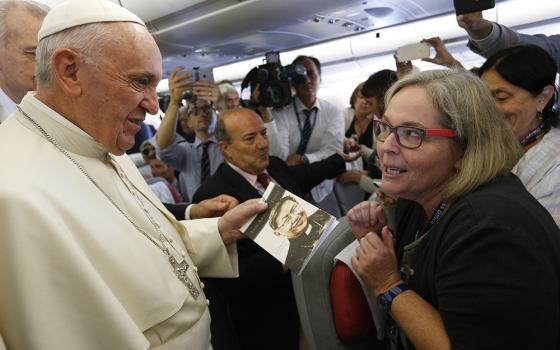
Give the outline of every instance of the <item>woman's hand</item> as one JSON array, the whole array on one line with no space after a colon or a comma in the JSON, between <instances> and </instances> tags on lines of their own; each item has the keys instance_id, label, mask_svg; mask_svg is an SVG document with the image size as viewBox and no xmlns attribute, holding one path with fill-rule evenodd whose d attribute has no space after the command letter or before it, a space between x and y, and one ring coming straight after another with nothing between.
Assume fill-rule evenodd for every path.
<instances>
[{"instance_id":1,"label":"woman's hand","mask_svg":"<svg viewBox=\"0 0 560 350\"><path fill-rule=\"evenodd\" d=\"M360 245L356 250L356 255L352 259L352 265L360 277L373 292L375 296L385 292L401 281L400 275L398 271L393 239L391 232L386 226L381 230L381 237L371 231L360 240Z\"/></svg>"},{"instance_id":2,"label":"woman's hand","mask_svg":"<svg viewBox=\"0 0 560 350\"><path fill-rule=\"evenodd\" d=\"M455 67L456 68L463 68L462 64L454 58L451 54L447 49L441 38L437 37L431 37L433 38L424 39L421 41L427 43L435 49L436 53L435 58L424 58L421 60L425 61L444 66L451 68Z\"/></svg>"},{"instance_id":3,"label":"woman's hand","mask_svg":"<svg viewBox=\"0 0 560 350\"><path fill-rule=\"evenodd\" d=\"M382 207L379 203L366 201L355 206L347 213L347 217L350 228L356 239L360 239L365 236L369 232L373 232L380 233L383 226L387 225L387 220Z\"/></svg>"}]
</instances>

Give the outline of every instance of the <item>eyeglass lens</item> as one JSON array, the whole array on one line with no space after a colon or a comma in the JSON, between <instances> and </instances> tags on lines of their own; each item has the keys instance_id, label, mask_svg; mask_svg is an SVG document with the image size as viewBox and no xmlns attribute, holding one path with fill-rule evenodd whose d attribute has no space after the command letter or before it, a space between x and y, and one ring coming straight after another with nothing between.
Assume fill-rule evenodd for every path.
<instances>
[{"instance_id":1,"label":"eyeglass lens","mask_svg":"<svg viewBox=\"0 0 560 350\"><path fill-rule=\"evenodd\" d=\"M419 128L407 126L401 126L393 127L386 123L379 121L374 121L374 132L376 137L379 141L384 142L391 133L395 133L397 143L403 147L408 148L416 148L420 146L422 142L424 135L424 131Z\"/></svg>"}]
</instances>

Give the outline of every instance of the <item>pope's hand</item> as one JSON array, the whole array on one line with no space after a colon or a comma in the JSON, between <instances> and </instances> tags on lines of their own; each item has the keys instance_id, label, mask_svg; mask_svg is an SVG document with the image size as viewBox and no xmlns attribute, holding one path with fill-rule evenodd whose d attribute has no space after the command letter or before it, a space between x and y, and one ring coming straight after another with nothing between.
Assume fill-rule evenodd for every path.
<instances>
[{"instance_id":1,"label":"pope's hand","mask_svg":"<svg viewBox=\"0 0 560 350\"><path fill-rule=\"evenodd\" d=\"M252 199L238 205L224 214L218 221L218 229L225 244L228 245L246 237L241 233L240 228L244 224L253 216L258 213L265 211L267 209L268 205L259 199Z\"/></svg>"},{"instance_id":2,"label":"pope's hand","mask_svg":"<svg viewBox=\"0 0 560 350\"><path fill-rule=\"evenodd\" d=\"M221 195L216 197L202 201L192 206L190 212L190 218L194 219L216 217L222 216L229 210L238 205L238 201L234 198L228 195Z\"/></svg>"}]
</instances>

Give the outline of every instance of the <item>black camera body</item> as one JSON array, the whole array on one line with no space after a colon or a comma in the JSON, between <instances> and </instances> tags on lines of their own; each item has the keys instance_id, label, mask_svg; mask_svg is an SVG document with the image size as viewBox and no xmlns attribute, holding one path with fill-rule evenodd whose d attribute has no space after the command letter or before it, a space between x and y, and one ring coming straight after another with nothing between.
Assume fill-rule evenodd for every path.
<instances>
[{"instance_id":1,"label":"black camera body","mask_svg":"<svg viewBox=\"0 0 560 350\"><path fill-rule=\"evenodd\" d=\"M465 14L475 12L477 12L493 8L495 7L495 0L454 0L454 7L457 15Z\"/></svg>"},{"instance_id":2,"label":"black camera body","mask_svg":"<svg viewBox=\"0 0 560 350\"><path fill-rule=\"evenodd\" d=\"M279 108L291 103L292 99L291 86L292 80L296 83L304 81L307 75L306 69L303 66L291 64L286 66L281 65L278 51L273 51L266 53L265 59L266 63L260 66L254 68L247 74L242 83L241 88L243 90L250 85L252 93L258 84L259 88L259 99L258 104L259 106Z\"/></svg>"}]
</instances>

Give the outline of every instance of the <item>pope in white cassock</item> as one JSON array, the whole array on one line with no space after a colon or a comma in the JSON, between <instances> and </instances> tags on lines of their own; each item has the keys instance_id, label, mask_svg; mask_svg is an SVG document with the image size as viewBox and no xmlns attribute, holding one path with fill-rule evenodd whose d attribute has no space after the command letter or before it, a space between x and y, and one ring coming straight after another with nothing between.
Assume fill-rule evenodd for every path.
<instances>
[{"instance_id":1,"label":"pope in white cassock","mask_svg":"<svg viewBox=\"0 0 560 350\"><path fill-rule=\"evenodd\" d=\"M124 153L134 144L134 137L146 112L155 114L157 110L156 86L161 76L162 64L160 52L142 21L126 9L104 0L72 0L52 9L45 19L39 33L36 76L37 90L26 95L11 118L0 126L0 148L3 154L0 189L0 349L210 349L209 316L206 299L198 276L234 277L238 274L235 244L226 246L243 237L238 229L247 219L265 206L255 201L244 203L230 210L221 218L177 222L150 191L134 165ZM223 197L197 207L196 213L209 213L230 207L230 199Z\"/></svg>"}]
</instances>

